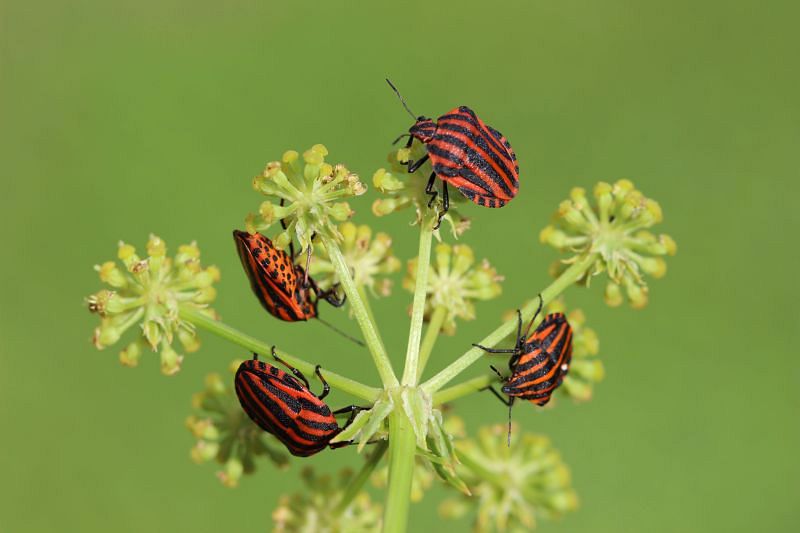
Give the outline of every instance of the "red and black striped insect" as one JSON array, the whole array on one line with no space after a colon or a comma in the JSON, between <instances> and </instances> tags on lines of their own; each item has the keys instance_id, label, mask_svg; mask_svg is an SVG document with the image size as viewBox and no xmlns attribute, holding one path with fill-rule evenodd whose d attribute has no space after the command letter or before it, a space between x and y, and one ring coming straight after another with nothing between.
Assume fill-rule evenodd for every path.
<instances>
[{"instance_id":1,"label":"red and black striped insect","mask_svg":"<svg viewBox=\"0 0 800 533\"><path fill-rule=\"evenodd\" d=\"M250 282L252 290L264 308L272 315L282 320L291 322L302 321L318 317L318 300L323 299L335 307L341 307L347 298L337 296L335 288L322 292L313 279L305 275L305 269L293 263L292 256L274 246L271 240L259 233L251 234L244 231L234 230L233 234L239 257ZM307 279L308 285L303 281Z\"/></svg>"},{"instance_id":2,"label":"red and black striped insect","mask_svg":"<svg viewBox=\"0 0 800 533\"><path fill-rule=\"evenodd\" d=\"M427 154L419 160L407 162L409 174L414 172L430 158L433 169L425 190L430 195L429 208L438 194L433 188L437 176L443 181L442 192L442 210L439 214L436 227L441 223L441 219L449 208L448 184L452 185L477 205L493 208L503 207L517 194L519 186L519 168L516 156L508 140L498 131L487 125L468 106L460 106L439 117L435 122L424 116L417 116L411 111L394 85L387 79L403 105L416 121L407 134L401 135L395 142L406 135L410 136L405 148L410 148L415 138L425 145Z\"/></svg>"},{"instance_id":3,"label":"red and black striped insect","mask_svg":"<svg viewBox=\"0 0 800 533\"><path fill-rule=\"evenodd\" d=\"M350 406L333 412L323 400L328 395L330 388L317 365L315 372L323 385L323 393L316 395L310 391L309 382L301 372L276 356L273 346L272 354L275 360L290 370L293 375L258 359L258 355L240 364L235 376L235 390L244 411L261 429L272 434L285 445L292 455L304 457L315 454L329 446L335 448L346 446L349 442L330 444L331 440L350 424L361 407ZM340 427L334 415L350 413L350 417L344 426Z\"/></svg>"},{"instance_id":4,"label":"red and black striped insect","mask_svg":"<svg viewBox=\"0 0 800 533\"><path fill-rule=\"evenodd\" d=\"M509 396L507 401L492 387L487 388L509 407L509 439L510 437L511 409L516 398L527 400L540 406L547 404L556 388L560 386L569 369L572 356L572 329L563 313L549 313L529 337L528 332L542 308L542 300L540 295L539 306L523 335L521 314L518 310L518 328L516 346L512 349L492 349L477 344L473 345L493 354L512 354L509 361L510 377L503 377L495 367L491 367L503 381L502 392Z\"/></svg>"}]
</instances>

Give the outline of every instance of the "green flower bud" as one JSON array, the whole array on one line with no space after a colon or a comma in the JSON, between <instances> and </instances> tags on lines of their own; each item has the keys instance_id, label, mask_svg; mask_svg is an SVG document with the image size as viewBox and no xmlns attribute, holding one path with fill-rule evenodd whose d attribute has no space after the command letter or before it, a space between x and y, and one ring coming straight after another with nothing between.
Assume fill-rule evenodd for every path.
<instances>
[{"instance_id":1,"label":"green flower bud","mask_svg":"<svg viewBox=\"0 0 800 533\"><path fill-rule=\"evenodd\" d=\"M224 465L223 470L217 472L217 476L223 485L229 488L236 488L244 472L244 468L241 460L236 457L231 457Z\"/></svg>"},{"instance_id":2,"label":"green flower bud","mask_svg":"<svg viewBox=\"0 0 800 533\"><path fill-rule=\"evenodd\" d=\"M160 351L161 369L162 374L169 376L176 374L180 369L181 364L183 360L183 356L178 354L169 344L164 343Z\"/></svg>"},{"instance_id":3,"label":"green flower bud","mask_svg":"<svg viewBox=\"0 0 800 533\"><path fill-rule=\"evenodd\" d=\"M204 463L216 458L219 452L219 444L216 442L211 442L200 440L190 449L190 454L191 460L197 464Z\"/></svg>"},{"instance_id":4,"label":"green flower bud","mask_svg":"<svg viewBox=\"0 0 800 533\"><path fill-rule=\"evenodd\" d=\"M613 281L609 281L606 286L604 296L606 304L612 307L617 307L623 303L623 296L619 285Z\"/></svg>"},{"instance_id":5,"label":"green flower bud","mask_svg":"<svg viewBox=\"0 0 800 533\"><path fill-rule=\"evenodd\" d=\"M120 362L123 366L132 367L137 367L141 356L141 347L138 340L131 343L124 349L120 353Z\"/></svg>"},{"instance_id":6,"label":"green flower bud","mask_svg":"<svg viewBox=\"0 0 800 533\"><path fill-rule=\"evenodd\" d=\"M98 271L101 281L115 288L123 288L127 285L128 281L123 273L112 260L96 266L94 269Z\"/></svg>"}]
</instances>

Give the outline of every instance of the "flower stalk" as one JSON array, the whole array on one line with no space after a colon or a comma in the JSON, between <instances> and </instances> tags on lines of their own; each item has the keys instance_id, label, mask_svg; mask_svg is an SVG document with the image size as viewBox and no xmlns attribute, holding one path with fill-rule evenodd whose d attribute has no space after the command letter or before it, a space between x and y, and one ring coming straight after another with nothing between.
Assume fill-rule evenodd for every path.
<instances>
[{"instance_id":1,"label":"flower stalk","mask_svg":"<svg viewBox=\"0 0 800 533\"><path fill-rule=\"evenodd\" d=\"M433 232L432 227L435 216L426 216L420 226L420 237L415 286L412 308L410 329L403 377L402 381L405 386L413 386L417 384L420 347L430 266L430 256Z\"/></svg>"},{"instance_id":2,"label":"flower stalk","mask_svg":"<svg viewBox=\"0 0 800 533\"><path fill-rule=\"evenodd\" d=\"M394 373L387 353L376 326L354 282L344 257L335 241L325 236L319 236L338 275L341 285L347 296L351 308L360 327L381 379L386 388L400 385Z\"/></svg>"},{"instance_id":3,"label":"flower stalk","mask_svg":"<svg viewBox=\"0 0 800 533\"><path fill-rule=\"evenodd\" d=\"M424 336L420 350L417 377L417 381L421 378L430 356L441 331L442 326L447 315L448 309L444 306L437 306L432 315Z\"/></svg>"},{"instance_id":4,"label":"flower stalk","mask_svg":"<svg viewBox=\"0 0 800 533\"><path fill-rule=\"evenodd\" d=\"M347 509L352 501L360 492L366 482L370 477L372 473L385 454L389 446L388 441L382 440L376 446L356 476L349 484L341 500L334 509L334 513L339 517Z\"/></svg>"},{"instance_id":5,"label":"flower stalk","mask_svg":"<svg viewBox=\"0 0 800 533\"><path fill-rule=\"evenodd\" d=\"M408 418L400 408L396 408L389 418L390 443L389 474L384 521L384 533L402 533L406 531L408 518L416 449L415 433ZM399 395L395 400L396 405L400 405L401 401Z\"/></svg>"},{"instance_id":6,"label":"flower stalk","mask_svg":"<svg viewBox=\"0 0 800 533\"><path fill-rule=\"evenodd\" d=\"M243 347L249 351L261 354L269 354L272 348L270 344L263 342L219 321L213 319L193 309L181 307L179 312L182 319L192 323L197 327L201 328L222 338ZM374 402L380 394L380 389L371 387L326 369L323 374L331 386L369 402ZM284 360L308 375L313 375L315 369L314 365L276 348L276 353Z\"/></svg>"}]
</instances>

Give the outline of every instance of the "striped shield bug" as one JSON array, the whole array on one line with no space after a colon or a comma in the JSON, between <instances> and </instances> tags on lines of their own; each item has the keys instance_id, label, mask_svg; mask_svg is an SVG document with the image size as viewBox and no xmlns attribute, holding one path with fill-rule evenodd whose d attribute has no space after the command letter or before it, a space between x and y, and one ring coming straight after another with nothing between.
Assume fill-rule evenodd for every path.
<instances>
[{"instance_id":1,"label":"striped shield bug","mask_svg":"<svg viewBox=\"0 0 800 533\"><path fill-rule=\"evenodd\" d=\"M406 148L410 148L415 138L425 145L427 154L418 160L407 162L409 174L415 172L430 158L433 169L425 190L430 197L429 208L437 197L434 187L437 175L442 181L442 208L436 226L440 225L442 218L449 208L448 184L452 185L477 205L493 208L503 207L517 194L519 185L519 168L516 156L508 140L498 131L487 125L467 106L460 106L439 117L436 121L424 116L416 116L410 109L394 85L387 79L390 86L397 95L405 109L415 120L408 133L400 136L395 142L404 136L409 136Z\"/></svg>"},{"instance_id":2,"label":"striped shield bug","mask_svg":"<svg viewBox=\"0 0 800 533\"><path fill-rule=\"evenodd\" d=\"M306 277L304 268L293 263L292 256L274 246L271 240L259 233L251 234L244 231L234 230L233 235L241 262L250 282L252 290L264 308L272 315L282 320L292 322L318 318L318 300L323 299L335 307L341 307L345 302L345 298L337 296L335 288L327 291L321 291L311 277ZM308 286L303 282L308 279Z\"/></svg>"},{"instance_id":3,"label":"striped shield bug","mask_svg":"<svg viewBox=\"0 0 800 533\"><path fill-rule=\"evenodd\" d=\"M572 355L572 329L563 313L549 313L534 331L528 336L531 327L542 308L542 300L540 295L539 307L523 334L521 314L518 310L518 320L517 339L514 349L492 349L477 344L473 345L493 354L512 354L509 362L510 376L504 378L494 366L490 367L496 372L503 382L501 391L510 398L505 399L492 387L487 388L509 408L509 440L511 423L511 409L516 398L527 400L542 407L547 404L556 388L561 384L568 371Z\"/></svg>"},{"instance_id":4,"label":"striped shield bug","mask_svg":"<svg viewBox=\"0 0 800 533\"><path fill-rule=\"evenodd\" d=\"M263 430L273 435L284 444L292 455L304 457L315 454L327 447L335 448L348 445L349 442L330 444L330 440L351 423L356 413L363 408L354 405L333 412L323 400L331 389L324 379L318 365L315 372L323 385L323 392L317 396L311 392L308 380L300 371L278 358L273 347L272 354L275 360L290 370L291 374L258 359L258 355L241 363L235 375L235 390L243 410ZM350 418L342 428L338 425L335 415L350 412Z\"/></svg>"}]
</instances>

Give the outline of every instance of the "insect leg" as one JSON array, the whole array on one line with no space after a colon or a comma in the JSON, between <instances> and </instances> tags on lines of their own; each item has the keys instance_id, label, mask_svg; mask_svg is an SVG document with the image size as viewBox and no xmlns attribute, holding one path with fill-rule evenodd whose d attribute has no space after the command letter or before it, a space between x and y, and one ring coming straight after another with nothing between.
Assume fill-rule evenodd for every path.
<instances>
[{"instance_id":1,"label":"insect leg","mask_svg":"<svg viewBox=\"0 0 800 533\"><path fill-rule=\"evenodd\" d=\"M420 159L416 161L409 161L408 173L413 173L417 170L429 159L429 155L427 154Z\"/></svg>"},{"instance_id":2,"label":"insect leg","mask_svg":"<svg viewBox=\"0 0 800 533\"><path fill-rule=\"evenodd\" d=\"M302 381L305 385L307 389L310 389L310 385L303 373L280 358L277 355L275 351L275 346L272 346L271 352L274 359L283 365L292 372L292 374Z\"/></svg>"},{"instance_id":3,"label":"insect leg","mask_svg":"<svg viewBox=\"0 0 800 533\"><path fill-rule=\"evenodd\" d=\"M493 393L493 394L504 405L509 406L509 405L512 401L511 399L507 399L502 396L495 388L491 386L488 386L484 388L480 391L487 390Z\"/></svg>"},{"instance_id":4,"label":"insect leg","mask_svg":"<svg viewBox=\"0 0 800 533\"><path fill-rule=\"evenodd\" d=\"M543 300L541 294L538 295L539 300L539 304L537 309L530 322L527 328L525 336L527 338L529 332L535 320L538 316L541 311L543 304Z\"/></svg>"},{"instance_id":5,"label":"insect leg","mask_svg":"<svg viewBox=\"0 0 800 533\"><path fill-rule=\"evenodd\" d=\"M491 354L502 354L515 353L518 351L515 349L495 349L482 346L483 345L473 343L472 346L479 348Z\"/></svg>"},{"instance_id":6,"label":"insect leg","mask_svg":"<svg viewBox=\"0 0 800 533\"><path fill-rule=\"evenodd\" d=\"M293 241L290 241L289 246L290 256L294 261L294 252ZM283 230L285 231L287 230L287 226L284 219L280 219L280 223ZM280 202L280 206L283 207L284 205L285 199L281 197Z\"/></svg>"},{"instance_id":7,"label":"insect leg","mask_svg":"<svg viewBox=\"0 0 800 533\"><path fill-rule=\"evenodd\" d=\"M321 365L316 365L315 369L315 373L323 385L323 392L316 397L321 400L325 398L329 394L330 390L330 386L324 378L321 373Z\"/></svg>"},{"instance_id":8,"label":"insect leg","mask_svg":"<svg viewBox=\"0 0 800 533\"><path fill-rule=\"evenodd\" d=\"M424 191L431 197L427 205L428 209L432 206L438 194L438 192L434 190L435 181L436 175L434 171L431 175Z\"/></svg>"},{"instance_id":9,"label":"insect leg","mask_svg":"<svg viewBox=\"0 0 800 533\"><path fill-rule=\"evenodd\" d=\"M443 209L439 212L436 224L433 228L434 230L439 228L441 224L442 218L445 216L449 209L449 196L447 183L443 181L442 195L443 203Z\"/></svg>"}]
</instances>

